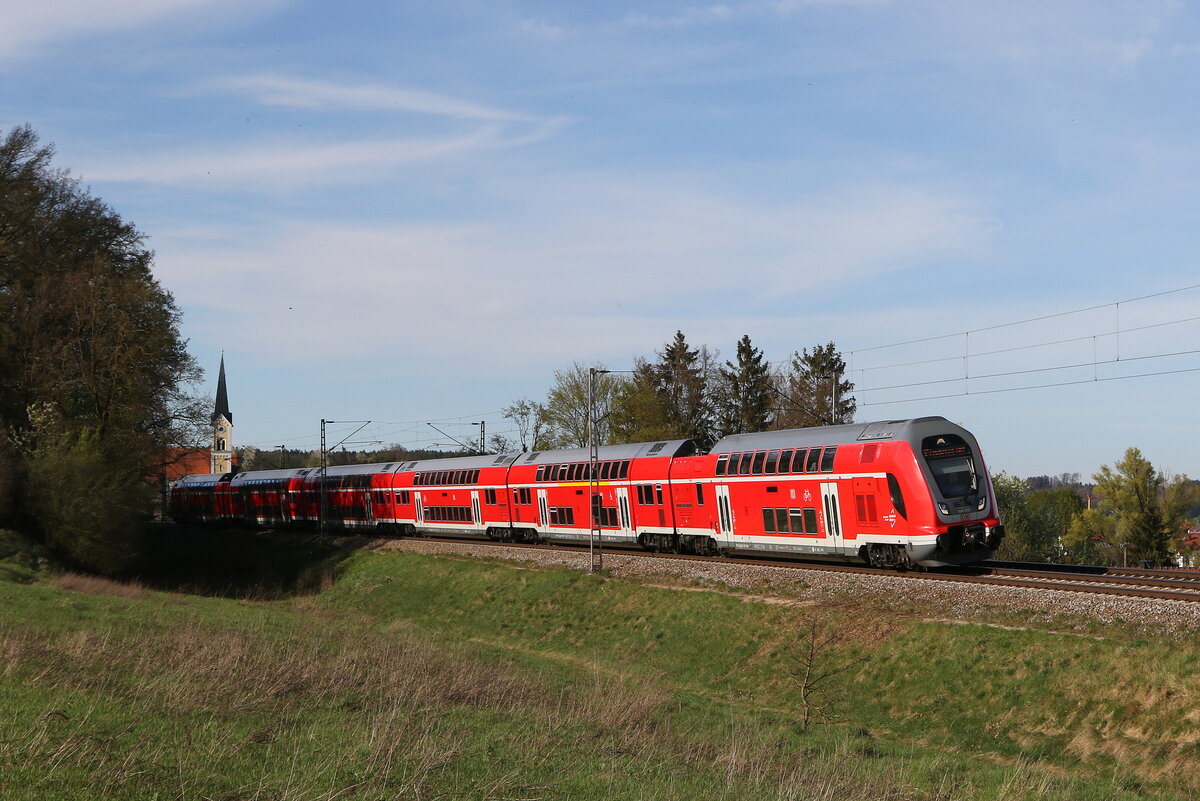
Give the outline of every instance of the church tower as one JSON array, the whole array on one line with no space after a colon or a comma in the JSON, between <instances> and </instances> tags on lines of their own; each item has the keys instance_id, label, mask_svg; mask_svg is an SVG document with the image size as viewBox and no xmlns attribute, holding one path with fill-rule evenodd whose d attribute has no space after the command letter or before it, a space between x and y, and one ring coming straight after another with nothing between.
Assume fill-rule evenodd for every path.
<instances>
[{"instance_id":1,"label":"church tower","mask_svg":"<svg viewBox=\"0 0 1200 801\"><path fill-rule=\"evenodd\" d=\"M222 351L214 412L211 419L213 433L211 455L211 473L227 473L233 470L232 459L233 452L232 439L232 415L229 408L223 355Z\"/></svg>"}]
</instances>

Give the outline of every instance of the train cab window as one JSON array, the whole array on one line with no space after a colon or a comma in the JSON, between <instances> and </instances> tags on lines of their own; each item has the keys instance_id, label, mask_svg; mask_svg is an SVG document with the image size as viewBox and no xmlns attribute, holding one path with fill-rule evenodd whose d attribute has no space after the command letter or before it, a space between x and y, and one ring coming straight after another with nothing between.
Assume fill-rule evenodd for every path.
<instances>
[{"instance_id":1,"label":"train cab window","mask_svg":"<svg viewBox=\"0 0 1200 801\"><path fill-rule=\"evenodd\" d=\"M836 447L828 447L823 450L820 466L821 472L828 473L833 472L834 468L834 460L837 449Z\"/></svg>"},{"instance_id":2,"label":"train cab window","mask_svg":"<svg viewBox=\"0 0 1200 801\"><path fill-rule=\"evenodd\" d=\"M767 452L763 451L759 451L754 454L752 464L752 475L762 475Z\"/></svg>"},{"instance_id":3,"label":"train cab window","mask_svg":"<svg viewBox=\"0 0 1200 801\"><path fill-rule=\"evenodd\" d=\"M701 483L695 483L696 497L696 502L698 506L704 505L704 485Z\"/></svg>"},{"instance_id":4,"label":"train cab window","mask_svg":"<svg viewBox=\"0 0 1200 801\"><path fill-rule=\"evenodd\" d=\"M821 448L813 448L809 450L805 467L805 472L811 473L815 473L819 471L821 452Z\"/></svg>"},{"instance_id":5,"label":"train cab window","mask_svg":"<svg viewBox=\"0 0 1200 801\"><path fill-rule=\"evenodd\" d=\"M790 449L781 450L778 460L778 465L777 472L780 474L785 474L790 472L791 462L793 455L793 450Z\"/></svg>"},{"instance_id":6,"label":"train cab window","mask_svg":"<svg viewBox=\"0 0 1200 801\"><path fill-rule=\"evenodd\" d=\"M764 468L765 474L770 475L776 474L780 453L779 451L770 451L767 456Z\"/></svg>"},{"instance_id":7,"label":"train cab window","mask_svg":"<svg viewBox=\"0 0 1200 801\"><path fill-rule=\"evenodd\" d=\"M902 518L907 519L905 503L899 483L895 475L889 473L887 476L887 481L889 489L890 499L898 515Z\"/></svg>"},{"instance_id":8,"label":"train cab window","mask_svg":"<svg viewBox=\"0 0 1200 801\"><path fill-rule=\"evenodd\" d=\"M729 463L730 458L730 454L720 454L716 462L715 473L718 476L722 476L726 475L726 469Z\"/></svg>"},{"instance_id":9,"label":"train cab window","mask_svg":"<svg viewBox=\"0 0 1200 801\"><path fill-rule=\"evenodd\" d=\"M815 508L807 508L803 510L804 526L804 533L812 535L818 534L817 519Z\"/></svg>"}]
</instances>

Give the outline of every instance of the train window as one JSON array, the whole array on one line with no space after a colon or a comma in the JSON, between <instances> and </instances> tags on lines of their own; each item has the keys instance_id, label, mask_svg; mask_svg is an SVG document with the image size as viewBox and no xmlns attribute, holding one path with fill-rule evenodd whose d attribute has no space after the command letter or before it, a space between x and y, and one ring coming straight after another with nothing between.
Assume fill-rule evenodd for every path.
<instances>
[{"instance_id":1,"label":"train window","mask_svg":"<svg viewBox=\"0 0 1200 801\"><path fill-rule=\"evenodd\" d=\"M536 475L535 480L539 482L544 481L545 465L539 465L536 471Z\"/></svg>"},{"instance_id":2,"label":"train window","mask_svg":"<svg viewBox=\"0 0 1200 801\"><path fill-rule=\"evenodd\" d=\"M621 462L621 466L619 478L624 479L628 478L628 475L631 463L629 459Z\"/></svg>"},{"instance_id":3,"label":"train window","mask_svg":"<svg viewBox=\"0 0 1200 801\"><path fill-rule=\"evenodd\" d=\"M776 517L773 509L769 508L763 508L763 523L765 533L775 533L775 521Z\"/></svg>"},{"instance_id":4,"label":"train window","mask_svg":"<svg viewBox=\"0 0 1200 801\"><path fill-rule=\"evenodd\" d=\"M809 450L805 467L805 472L814 473L819 471L821 452L821 448L813 448Z\"/></svg>"},{"instance_id":5,"label":"train window","mask_svg":"<svg viewBox=\"0 0 1200 801\"><path fill-rule=\"evenodd\" d=\"M751 469L753 457L753 453L743 453L739 464L738 475L749 475Z\"/></svg>"},{"instance_id":6,"label":"train window","mask_svg":"<svg viewBox=\"0 0 1200 801\"><path fill-rule=\"evenodd\" d=\"M796 449L791 466L791 473L801 473L805 472L805 462L807 453L807 449Z\"/></svg>"},{"instance_id":7,"label":"train window","mask_svg":"<svg viewBox=\"0 0 1200 801\"><path fill-rule=\"evenodd\" d=\"M661 484L655 485L656 495L656 502L659 506L663 504L663 493Z\"/></svg>"},{"instance_id":8,"label":"train window","mask_svg":"<svg viewBox=\"0 0 1200 801\"><path fill-rule=\"evenodd\" d=\"M703 488L705 486L701 483L695 483L696 497L696 501L697 505L704 505L704 493Z\"/></svg>"},{"instance_id":9,"label":"train window","mask_svg":"<svg viewBox=\"0 0 1200 801\"><path fill-rule=\"evenodd\" d=\"M817 523L816 508L806 508L803 510L804 522L804 533L814 535L819 534Z\"/></svg>"},{"instance_id":10,"label":"train window","mask_svg":"<svg viewBox=\"0 0 1200 801\"><path fill-rule=\"evenodd\" d=\"M776 526L778 533L789 533L789 519L788 510L784 508L775 508Z\"/></svg>"},{"instance_id":11,"label":"train window","mask_svg":"<svg viewBox=\"0 0 1200 801\"><path fill-rule=\"evenodd\" d=\"M726 469L729 463L730 454L720 454L716 462L715 473L718 476L722 476L726 475Z\"/></svg>"},{"instance_id":12,"label":"train window","mask_svg":"<svg viewBox=\"0 0 1200 801\"><path fill-rule=\"evenodd\" d=\"M888 473L887 478L891 502L897 513L902 518L906 519L906 511L904 498L898 481L895 475Z\"/></svg>"},{"instance_id":13,"label":"train window","mask_svg":"<svg viewBox=\"0 0 1200 801\"><path fill-rule=\"evenodd\" d=\"M496 493L495 489L490 488L485 490L484 494L485 498L485 503L491 505L495 505L497 502L496 497Z\"/></svg>"},{"instance_id":14,"label":"train window","mask_svg":"<svg viewBox=\"0 0 1200 801\"><path fill-rule=\"evenodd\" d=\"M765 474L770 475L776 474L780 453L779 451L770 451L767 456L767 457L764 469Z\"/></svg>"},{"instance_id":15,"label":"train window","mask_svg":"<svg viewBox=\"0 0 1200 801\"><path fill-rule=\"evenodd\" d=\"M834 468L834 461L837 447L828 447L823 450L820 467L820 471L826 473L833 472Z\"/></svg>"},{"instance_id":16,"label":"train window","mask_svg":"<svg viewBox=\"0 0 1200 801\"><path fill-rule=\"evenodd\" d=\"M754 454L752 465L752 475L762 475L767 452L763 451L759 451Z\"/></svg>"},{"instance_id":17,"label":"train window","mask_svg":"<svg viewBox=\"0 0 1200 801\"><path fill-rule=\"evenodd\" d=\"M780 474L785 474L790 472L791 462L793 455L793 449L786 449L781 452L778 459L778 467L777 472Z\"/></svg>"},{"instance_id":18,"label":"train window","mask_svg":"<svg viewBox=\"0 0 1200 801\"><path fill-rule=\"evenodd\" d=\"M795 534L801 534L805 533L803 515L802 509L790 508L788 512L791 532Z\"/></svg>"}]
</instances>

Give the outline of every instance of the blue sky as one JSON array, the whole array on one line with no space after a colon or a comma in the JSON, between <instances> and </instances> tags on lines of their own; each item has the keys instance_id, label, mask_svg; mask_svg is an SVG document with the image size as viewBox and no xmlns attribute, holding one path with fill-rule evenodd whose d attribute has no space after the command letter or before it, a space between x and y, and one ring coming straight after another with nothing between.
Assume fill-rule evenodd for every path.
<instances>
[{"instance_id":1,"label":"blue sky","mask_svg":"<svg viewBox=\"0 0 1200 801\"><path fill-rule=\"evenodd\" d=\"M532 2L322 3L281 0L48 0L4 3L0 35L0 127L31 123L64 166L149 237L158 275L185 311L183 330L212 387L224 348L238 445L316 447L320 419L378 420L359 437L420 446L447 441L427 421L458 438L510 429L498 411L513 399L544 397L555 373L577 361L625 369L681 331L731 359L743 333L778 363L800 348L834 340L856 372L861 420L941 414L974 430L992 467L1021 475L1092 472L1136 445L1163 470L1200 477L1200 354L1200 288L1174 292L1200 283L1200 18L1184 2L952 2L941 0L786 0L721 4Z\"/></svg>"}]
</instances>

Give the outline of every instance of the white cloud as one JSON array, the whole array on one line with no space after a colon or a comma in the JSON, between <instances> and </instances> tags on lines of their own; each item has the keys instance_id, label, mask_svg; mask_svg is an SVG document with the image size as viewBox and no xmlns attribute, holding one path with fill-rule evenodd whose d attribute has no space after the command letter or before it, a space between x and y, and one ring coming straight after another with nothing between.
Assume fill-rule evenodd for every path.
<instances>
[{"instance_id":1,"label":"white cloud","mask_svg":"<svg viewBox=\"0 0 1200 801\"><path fill-rule=\"evenodd\" d=\"M10 2L3 5L3 22L0 26L0 59L22 57L36 54L45 44L91 35L102 35L139 28L184 16L198 15L210 19L221 19L232 13L244 14L259 9L266 10L280 5L285 0L107 0L101 3L90 0L39 0L35 2Z\"/></svg>"},{"instance_id":2,"label":"white cloud","mask_svg":"<svg viewBox=\"0 0 1200 801\"><path fill-rule=\"evenodd\" d=\"M561 364L595 350L598 331L610 351L642 352L678 327L731 341L745 331L715 331L719 326L738 325L750 310L759 308L764 329L773 315L843 286L872 286L872 278L932 260L975 255L986 243L991 227L965 200L947 193L889 185L851 187L777 208L659 180L570 175L549 184L527 186L511 217L481 224L378 227L282 224L252 237L156 237L159 271L185 307L205 309L244 334L243 350L259 349L273 358L371 354L404 360L406 352L435 352L450 365L471 362L501 363L515 359Z\"/></svg>"},{"instance_id":3,"label":"white cloud","mask_svg":"<svg viewBox=\"0 0 1200 801\"><path fill-rule=\"evenodd\" d=\"M348 84L298 78L284 75L261 74L228 78L211 85L215 89L244 94L263 105L322 110L349 109L363 111L379 111L419 113L455 118L490 121L531 121L531 116L435 93L401 87L372 84Z\"/></svg>"},{"instance_id":4,"label":"white cloud","mask_svg":"<svg viewBox=\"0 0 1200 801\"><path fill-rule=\"evenodd\" d=\"M149 184L196 187L239 187L249 191L275 191L300 187L373 182L387 179L397 169L408 164L448 158L468 153L522 146L549 136L556 126L553 122L521 131L512 131L498 125L481 125L465 132L430 137L340 142L329 144L282 143L253 145L239 149L211 149L129 155L90 166L81 176L89 182L139 182Z\"/></svg>"}]
</instances>

